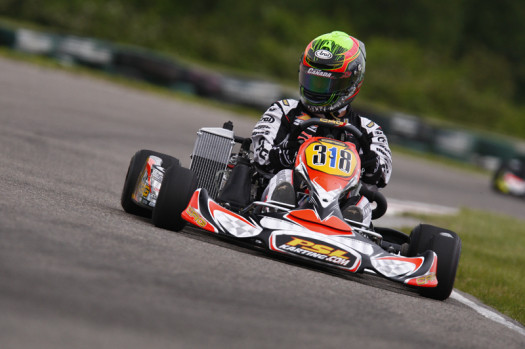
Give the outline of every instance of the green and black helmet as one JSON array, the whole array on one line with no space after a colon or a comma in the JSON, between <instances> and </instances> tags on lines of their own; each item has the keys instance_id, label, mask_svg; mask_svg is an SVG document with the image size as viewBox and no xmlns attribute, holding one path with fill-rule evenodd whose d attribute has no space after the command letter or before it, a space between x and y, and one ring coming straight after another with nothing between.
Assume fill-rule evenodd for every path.
<instances>
[{"instance_id":1,"label":"green and black helmet","mask_svg":"<svg viewBox=\"0 0 525 349\"><path fill-rule=\"evenodd\" d=\"M350 103L359 92L363 81L365 71L366 53L364 44L355 38L341 31L336 31L316 37L306 48L301 60L299 71L300 94L302 102L311 113L332 113L341 109Z\"/></svg>"}]
</instances>

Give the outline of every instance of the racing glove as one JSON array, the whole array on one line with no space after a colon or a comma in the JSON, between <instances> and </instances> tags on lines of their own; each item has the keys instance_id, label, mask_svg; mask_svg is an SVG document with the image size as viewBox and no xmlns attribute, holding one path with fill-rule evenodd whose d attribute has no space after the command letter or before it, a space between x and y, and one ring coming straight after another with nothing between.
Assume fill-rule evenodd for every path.
<instances>
[{"instance_id":1,"label":"racing glove","mask_svg":"<svg viewBox=\"0 0 525 349\"><path fill-rule=\"evenodd\" d=\"M382 172L382 167L381 169L378 154L371 150L361 155L361 166L364 171L362 178L362 181L367 184L372 184L377 185L381 178Z\"/></svg>"},{"instance_id":2,"label":"racing glove","mask_svg":"<svg viewBox=\"0 0 525 349\"><path fill-rule=\"evenodd\" d=\"M275 169L292 168L294 164L297 153L300 146L300 143L296 140L291 141L285 140L278 145L272 148L269 154L269 158L271 167Z\"/></svg>"}]
</instances>

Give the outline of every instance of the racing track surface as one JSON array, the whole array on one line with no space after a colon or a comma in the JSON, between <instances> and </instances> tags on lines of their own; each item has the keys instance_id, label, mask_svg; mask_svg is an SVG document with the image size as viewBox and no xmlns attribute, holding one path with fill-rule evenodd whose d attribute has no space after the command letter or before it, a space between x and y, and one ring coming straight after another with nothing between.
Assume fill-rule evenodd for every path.
<instances>
[{"instance_id":1,"label":"racing track surface","mask_svg":"<svg viewBox=\"0 0 525 349\"><path fill-rule=\"evenodd\" d=\"M149 221L125 214L119 205L120 192L130 157L140 148L148 148L178 156L187 167L196 129L205 126L220 126L225 120L233 120L239 135L248 135L255 121L206 107L151 95L92 79L0 59L0 340L2 348L226 348L336 347L525 348L525 336L491 321L454 299L441 302L421 298L400 286L369 275L340 276L283 261L228 243L192 229L177 233L155 228ZM503 212L519 216L524 212L525 203L493 194L488 190L488 177L470 175L395 155L395 172L387 192L391 197L452 206L467 206Z\"/></svg>"}]
</instances>

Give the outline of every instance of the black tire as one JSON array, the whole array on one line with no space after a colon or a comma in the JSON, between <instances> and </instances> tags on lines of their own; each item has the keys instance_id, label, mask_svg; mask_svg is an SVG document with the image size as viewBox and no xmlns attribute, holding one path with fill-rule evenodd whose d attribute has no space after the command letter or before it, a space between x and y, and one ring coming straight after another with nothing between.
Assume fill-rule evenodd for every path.
<instances>
[{"instance_id":1,"label":"black tire","mask_svg":"<svg viewBox=\"0 0 525 349\"><path fill-rule=\"evenodd\" d=\"M360 194L364 196L372 203L376 202L376 207L372 211L372 220L376 220L383 216L387 212L388 204L386 198L382 193L376 190L372 190L365 186L360 187Z\"/></svg>"},{"instance_id":2,"label":"black tire","mask_svg":"<svg viewBox=\"0 0 525 349\"><path fill-rule=\"evenodd\" d=\"M425 297L440 300L444 300L448 298L452 292L461 252L461 240L457 234L449 230L425 224L420 224L411 232L410 239L411 239L407 255L412 257L421 254L427 250L432 250L437 254L438 262L436 275L438 282L438 286L434 288L421 288L420 293Z\"/></svg>"},{"instance_id":3,"label":"black tire","mask_svg":"<svg viewBox=\"0 0 525 349\"><path fill-rule=\"evenodd\" d=\"M374 227L375 231L383 236L383 240L392 243L399 244L399 245L410 242L410 237L406 234L397 230L391 228L383 227Z\"/></svg>"},{"instance_id":4,"label":"black tire","mask_svg":"<svg viewBox=\"0 0 525 349\"><path fill-rule=\"evenodd\" d=\"M152 216L154 225L161 228L176 231L182 230L186 224L186 221L182 219L181 214L188 204L192 195L197 188L197 178L191 170L181 167L177 167L173 166L166 171L162 182L158 198Z\"/></svg>"},{"instance_id":5,"label":"black tire","mask_svg":"<svg viewBox=\"0 0 525 349\"><path fill-rule=\"evenodd\" d=\"M167 168L174 166L180 167L180 161L172 156L149 150L139 150L131 159L125 179L121 197L121 205L125 212L142 217L151 218L152 214L152 209L147 208L137 205L132 199L132 194L138 182L140 175L149 156L152 155L156 156L162 159L162 167Z\"/></svg>"}]
</instances>

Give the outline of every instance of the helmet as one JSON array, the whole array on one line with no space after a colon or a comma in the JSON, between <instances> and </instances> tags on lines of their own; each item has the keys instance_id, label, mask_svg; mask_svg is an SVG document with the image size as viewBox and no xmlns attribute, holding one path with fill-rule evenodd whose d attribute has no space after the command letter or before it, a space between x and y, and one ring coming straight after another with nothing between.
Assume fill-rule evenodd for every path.
<instances>
[{"instance_id":1,"label":"helmet","mask_svg":"<svg viewBox=\"0 0 525 349\"><path fill-rule=\"evenodd\" d=\"M365 69L366 53L364 44L355 38L341 31L335 31L315 38L305 49L299 68L299 79L301 100L309 112L331 114L347 106L358 94L364 77Z\"/></svg>"}]
</instances>

